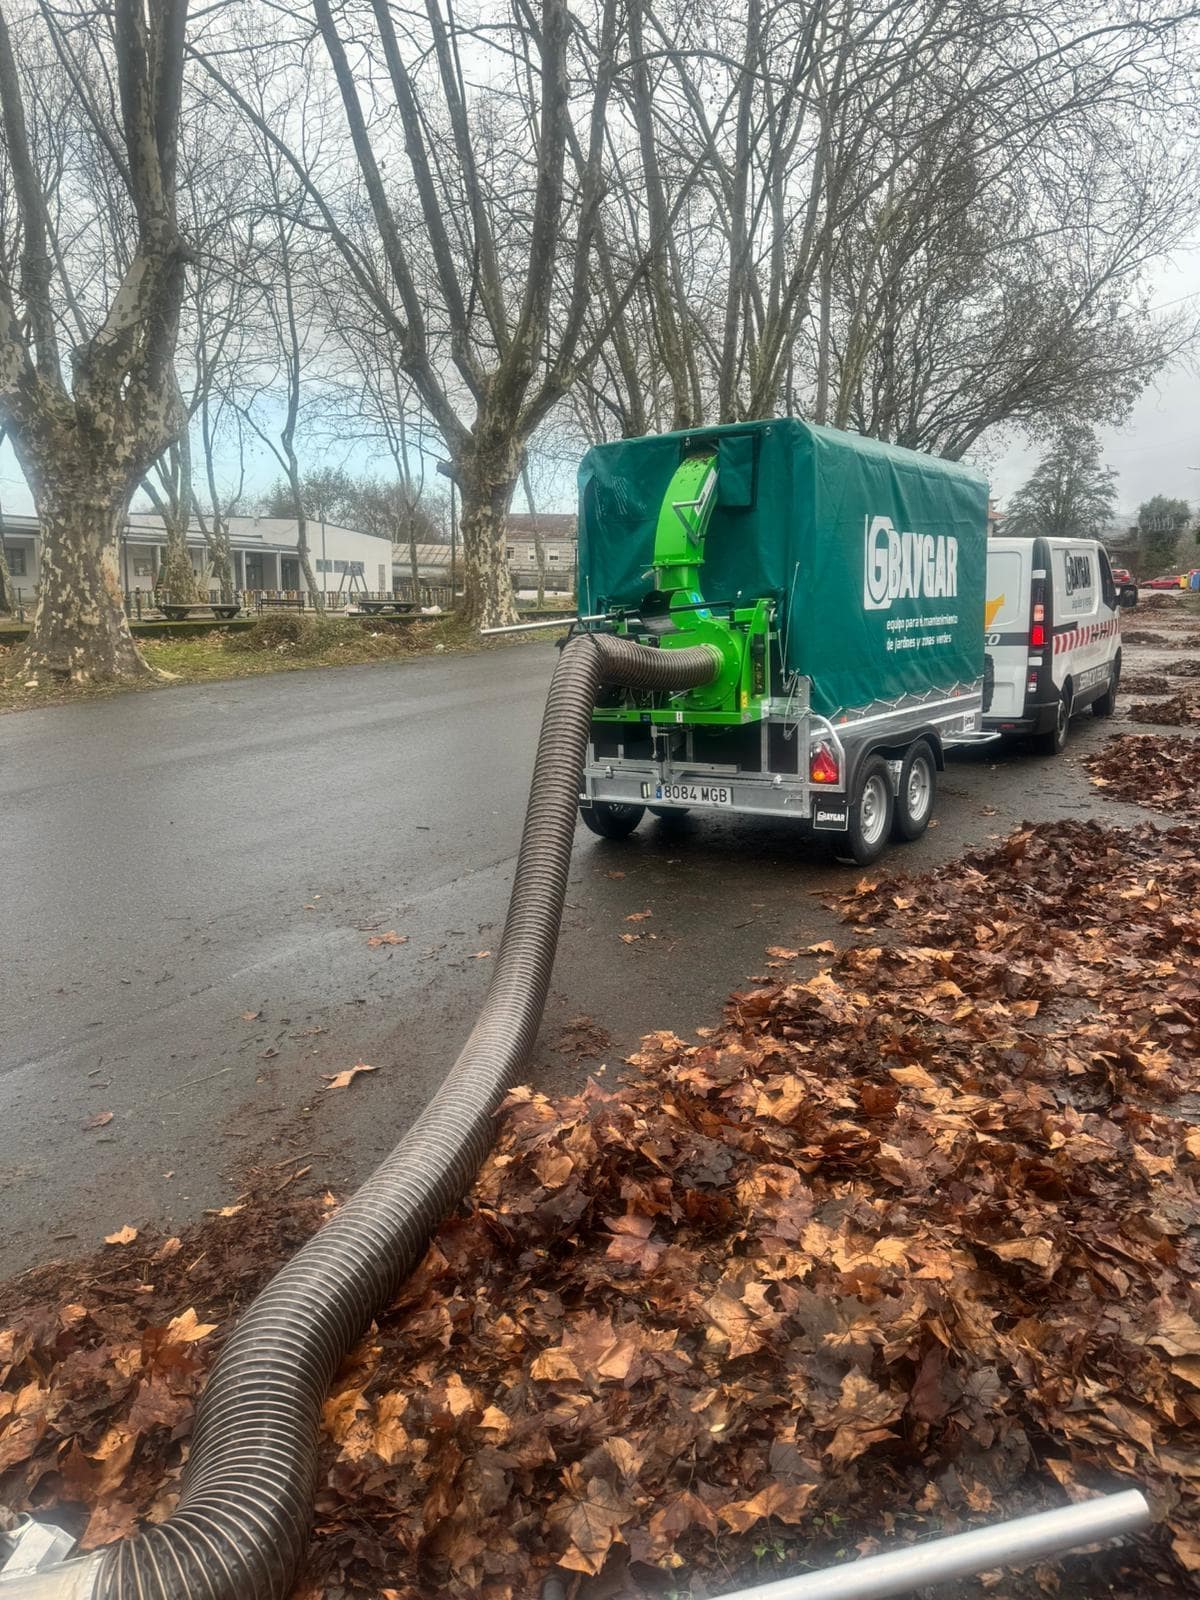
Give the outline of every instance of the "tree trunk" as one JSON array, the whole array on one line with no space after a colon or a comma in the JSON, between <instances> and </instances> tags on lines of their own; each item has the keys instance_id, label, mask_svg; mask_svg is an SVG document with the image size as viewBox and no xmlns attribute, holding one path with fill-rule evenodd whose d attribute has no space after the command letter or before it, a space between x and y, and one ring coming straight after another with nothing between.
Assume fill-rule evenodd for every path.
<instances>
[{"instance_id":1,"label":"tree trunk","mask_svg":"<svg viewBox=\"0 0 1200 1600\"><path fill-rule=\"evenodd\" d=\"M318 614L323 614L325 608L322 594L317 584L316 579L311 563L307 534L307 516L297 500L299 515L297 519L298 540L297 545L297 554L303 582L308 594L310 604Z\"/></svg>"},{"instance_id":2,"label":"tree trunk","mask_svg":"<svg viewBox=\"0 0 1200 1600\"><path fill-rule=\"evenodd\" d=\"M151 671L139 656L121 604L117 556L117 531L126 515L127 502L86 487L66 473L53 492L43 489L36 497L42 543L41 574L36 611L23 659L26 677L65 678L82 683L141 676Z\"/></svg>"},{"instance_id":3,"label":"tree trunk","mask_svg":"<svg viewBox=\"0 0 1200 1600\"><path fill-rule=\"evenodd\" d=\"M537 570L537 604L540 609L545 603L545 548L535 517L534 522L534 537L535 559Z\"/></svg>"},{"instance_id":4,"label":"tree trunk","mask_svg":"<svg viewBox=\"0 0 1200 1600\"><path fill-rule=\"evenodd\" d=\"M0 612L12 612L15 608L15 598L12 580L5 555L3 539L3 520L0 516Z\"/></svg>"},{"instance_id":5,"label":"tree trunk","mask_svg":"<svg viewBox=\"0 0 1200 1600\"><path fill-rule=\"evenodd\" d=\"M527 508L531 518L537 577L537 604L540 609L545 604L545 548L538 521L538 516L534 502L528 468L527 459L522 462L521 477Z\"/></svg>"},{"instance_id":6,"label":"tree trunk","mask_svg":"<svg viewBox=\"0 0 1200 1600\"><path fill-rule=\"evenodd\" d=\"M508 511L515 483L515 475L502 482L491 481L468 464L461 467L462 506L460 519L464 572L464 615L471 626L478 629L509 624L518 621L510 572L505 556Z\"/></svg>"},{"instance_id":7,"label":"tree trunk","mask_svg":"<svg viewBox=\"0 0 1200 1600\"><path fill-rule=\"evenodd\" d=\"M213 578L223 601L233 601L236 589L234 565L228 526L220 514L214 516L211 526L204 529L207 551L213 574Z\"/></svg>"},{"instance_id":8,"label":"tree trunk","mask_svg":"<svg viewBox=\"0 0 1200 1600\"><path fill-rule=\"evenodd\" d=\"M511 624L518 620L511 575L505 556L508 533L507 520L512 497L521 469L525 441L519 437L515 410L490 395L466 443L462 446L455 464L462 499L460 520L464 573L464 614L469 624L476 629Z\"/></svg>"},{"instance_id":9,"label":"tree trunk","mask_svg":"<svg viewBox=\"0 0 1200 1600\"><path fill-rule=\"evenodd\" d=\"M168 517L166 525L166 555L160 574L159 586L173 604L200 604L206 597L200 596L197 578L187 547L185 530L172 517Z\"/></svg>"},{"instance_id":10,"label":"tree trunk","mask_svg":"<svg viewBox=\"0 0 1200 1600\"><path fill-rule=\"evenodd\" d=\"M408 540L413 603L420 605L420 582L418 546L416 522L415 517L410 517Z\"/></svg>"}]
</instances>

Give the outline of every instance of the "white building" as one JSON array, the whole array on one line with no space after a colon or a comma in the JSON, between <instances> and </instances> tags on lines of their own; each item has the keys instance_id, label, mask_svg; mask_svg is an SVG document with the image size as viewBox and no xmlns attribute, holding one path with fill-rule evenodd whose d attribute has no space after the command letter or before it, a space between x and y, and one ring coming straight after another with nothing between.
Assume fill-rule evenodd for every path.
<instances>
[{"instance_id":1,"label":"white building","mask_svg":"<svg viewBox=\"0 0 1200 1600\"><path fill-rule=\"evenodd\" d=\"M536 591L538 579L537 549L534 532L541 538L545 563L545 585L548 591L563 593L573 592L577 561L576 520L572 514L511 514L508 519L505 555L516 589L522 594ZM417 546L418 573L422 587L444 587L450 584L451 548L450 544L421 542ZM392 547L392 572L394 586L399 593L407 593L411 585L411 558L407 542L395 542ZM456 553L455 583L461 583L463 573L461 553Z\"/></svg>"},{"instance_id":2,"label":"white building","mask_svg":"<svg viewBox=\"0 0 1200 1600\"><path fill-rule=\"evenodd\" d=\"M391 595L391 549L386 539L311 519L308 525L309 552L318 584L325 593L349 592ZM291 518L233 517L229 529L237 589L245 591L287 592L301 590L302 580L296 546L296 522ZM118 542L118 578L125 592L153 590L165 556L166 538L163 520L155 514L132 512ZM4 548L13 584L25 603L31 604L40 578L40 537L36 518L5 515L2 525ZM188 533L188 545L194 569L201 573L208 558L203 536L197 524Z\"/></svg>"}]
</instances>

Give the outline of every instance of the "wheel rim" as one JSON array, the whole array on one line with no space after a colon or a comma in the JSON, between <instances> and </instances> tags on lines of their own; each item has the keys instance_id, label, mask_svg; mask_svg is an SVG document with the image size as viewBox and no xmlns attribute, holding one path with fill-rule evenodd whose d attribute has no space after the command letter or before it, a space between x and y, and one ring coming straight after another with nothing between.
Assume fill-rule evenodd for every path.
<instances>
[{"instance_id":1,"label":"wheel rim","mask_svg":"<svg viewBox=\"0 0 1200 1600\"><path fill-rule=\"evenodd\" d=\"M616 820L625 820L636 808L629 803L607 802L610 815Z\"/></svg>"},{"instance_id":2,"label":"wheel rim","mask_svg":"<svg viewBox=\"0 0 1200 1600\"><path fill-rule=\"evenodd\" d=\"M876 844L882 836L887 822L887 795L882 777L875 773L865 784L860 804L860 825L864 843L869 846Z\"/></svg>"},{"instance_id":3,"label":"wheel rim","mask_svg":"<svg viewBox=\"0 0 1200 1600\"><path fill-rule=\"evenodd\" d=\"M932 778L928 761L923 758L915 759L910 768L907 789L907 806L909 817L915 822L921 821L930 807L932 791Z\"/></svg>"}]
</instances>

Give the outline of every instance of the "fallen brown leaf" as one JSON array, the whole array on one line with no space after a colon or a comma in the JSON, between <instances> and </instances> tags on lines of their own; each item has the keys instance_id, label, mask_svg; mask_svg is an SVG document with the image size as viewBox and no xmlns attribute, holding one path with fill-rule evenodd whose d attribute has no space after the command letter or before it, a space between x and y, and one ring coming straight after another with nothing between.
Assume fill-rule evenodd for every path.
<instances>
[{"instance_id":1,"label":"fallen brown leaf","mask_svg":"<svg viewBox=\"0 0 1200 1600\"><path fill-rule=\"evenodd\" d=\"M355 1078L362 1074L377 1072L378 1068L358 1061L353 1066L334 1075L322 1074L326 1081L325 1090L338 1090L346 1088Z\"/></svg>"}]
</instances>

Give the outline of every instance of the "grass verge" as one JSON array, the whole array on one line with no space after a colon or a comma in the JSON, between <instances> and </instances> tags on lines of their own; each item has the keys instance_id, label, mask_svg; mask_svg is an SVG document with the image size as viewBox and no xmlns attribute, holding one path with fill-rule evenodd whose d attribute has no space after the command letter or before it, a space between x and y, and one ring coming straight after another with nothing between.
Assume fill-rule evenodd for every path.
<instances>
[{"instance_id":1,"label":"grass verge","mask_svg":"<svg viewBox=\"0 0 1200 1600\"><path fill-rule=\"evenodd\" d=\"M265 616L246 629L233 632L215 629L190 637L138 641L144 657L155 673L142 680L113 683L29 685L20 672L20 644L0 642L0 714L185 684L250 677L268 673L402 660L436 654L503 648L510 642L524 642L524 636L485 642L461 619L449 617L399 625L375 618L322 618L310 615L282 614Z\"/></svg>"}]
</instances>

